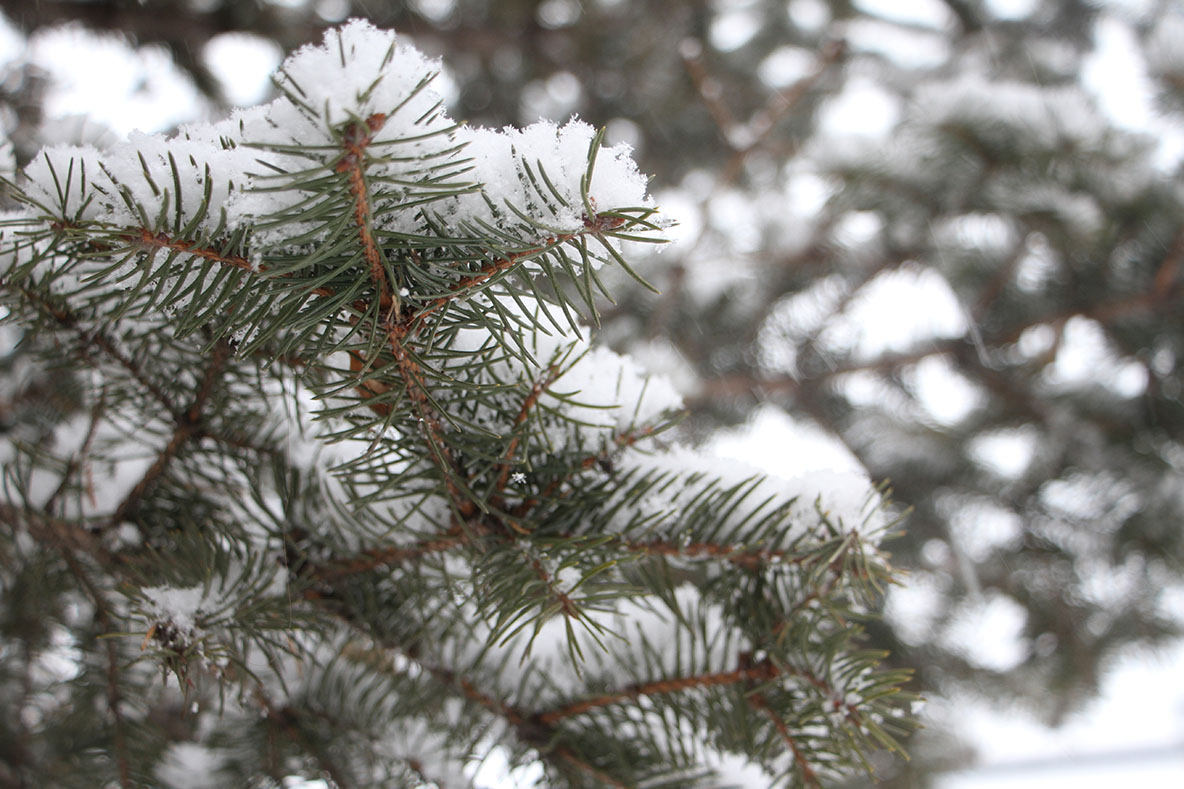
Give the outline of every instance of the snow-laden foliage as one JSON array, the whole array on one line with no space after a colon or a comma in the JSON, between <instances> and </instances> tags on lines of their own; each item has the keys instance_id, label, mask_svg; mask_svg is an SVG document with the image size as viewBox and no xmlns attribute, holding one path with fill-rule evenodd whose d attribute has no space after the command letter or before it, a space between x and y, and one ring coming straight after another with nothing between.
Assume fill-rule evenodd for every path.
<instances>
[{"instance_id":1,"label":"snow-laden foliage","mask_svg":"<svg viewBox=\"0 0 1184 789\"><path fill-rule=\"evenodd\" d=\"M113 147L48 147L23 170L0 248L4 303L74 391L71 407L5 451L5 546L53 564L58 590L94 620L73 646L82 653L69 694L104 693L112 730L93 768L124 782L153 779L173 786L243 784L286 773L323 777L340 786L467 782L465 765L498 744L518 762L541 761L555 783L626 785L666 780L712 784L711 765L743 757L773 777L815 784L859 765L863 749L893 745L900 674L877 670L878 655L855 649L859 620L892 575L877 547L888 525L880 495L862 475L822 472L776 481L668 441L681 401L670 383L590 339L604 264L622 266L635 244L661 240L665 225L626 147L603 147L600 133L580 121L495 131L454 125L431 86L433 64L390 33L353 21L284 61L274 102L169 136L137 134ZM185 737L147 725L156 705L177 702L187 710Z\"/></svg>"}]
</instances>

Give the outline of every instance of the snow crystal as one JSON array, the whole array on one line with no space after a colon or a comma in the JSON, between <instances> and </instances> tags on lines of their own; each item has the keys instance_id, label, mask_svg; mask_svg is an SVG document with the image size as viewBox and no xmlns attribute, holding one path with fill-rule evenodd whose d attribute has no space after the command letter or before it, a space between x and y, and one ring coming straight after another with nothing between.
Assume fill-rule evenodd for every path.
<instances>
[{"instance_id":1,"label":"snow crystal","mask_svg":"<svg viewBox=\"0 0 1184 789\"><path fill-rule=\"evenodd\" d=\"M204 613L203 604L206 599L205 592L201 586L185 588L175 588L167 586L140 588L140 593L150 605L151 612L161 621L170 622L180 630L190 634L196 632L196 622L200 614Z\"/></svg>"}]
</instances>

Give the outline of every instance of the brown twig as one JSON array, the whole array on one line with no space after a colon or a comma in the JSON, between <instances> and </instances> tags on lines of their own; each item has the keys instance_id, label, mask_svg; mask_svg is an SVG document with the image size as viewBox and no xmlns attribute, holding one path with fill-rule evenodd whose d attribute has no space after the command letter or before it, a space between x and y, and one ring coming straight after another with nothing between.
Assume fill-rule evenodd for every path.
<instances>
[{"instance_id":1,"label":"brown twig","mask_svg":"<svg viewBox=\"0 0 1184 789\"><path fill-rule=\"evenodd\" d=\"M371 279L377 289L379 305L384 311L389 311L393 304L392 293L385 269L384 256L372 230L372 212L365 175L365 151L376 133L384 126L387 119L386 114L376 113L361 121L352 123L346 127L343 137L345 152L335 168L337 172L346 174L354 203L354 220Z\"/></svg>"},{"instance_id":2,"label":"brown twig","mask_svg":"<svg viewBox=\"0 0 1184 789\"><path fill-rule=\"evenodd\" d=\"M225 254L209 247L204 247L188 240L174 238L164 232L156 232L146 228L140 228L135 231L123 235L122 238L129 243L137 243L150 249L167 249L188 254L201 259L208 260L255 274L262 274L268 271L267 266L261 263L256 264L241 256ZM320 287L310 290L313 294L323 296L333 296L335 291L326 287Z\"/></svg>"},{"instance_id":3,"label":"brown twig","mask_svg":"<svg viewBox=\"0 0 1184 789\"><path fill-rule=\"evenodd\" d=\"M400 374L401 383L418 419L422 435L425 439L432 459L440 471L442 479L456 512L461 516L462 521L467 522L478 509L473 499L462 491L456 480L463 475L448 444L444 441L441 420L432 403L422 370L406 346L408 335L407 324L388 323L386 327L389 346Z\"/></svg>"},{"instance_id":4,"label":"brown twig","mask_svg":"<svg viewBox=\"0 0 1184 789\"><path fill-rule=\"evenodd\" d=\"M447 552L468 543L467 537L463 536L445 536L421 542L411 547L394 546L367 550L360 556L351 559L332 561L312 568L310 574L319 581L330 583L339 579L420 558L429 555Z\"/></svg>"},{"instance_id":5,"label":"brown twig","mask_svg":"<svg viewBox=\"0 0 1184 789\"><path fill-rule=\"evenodd\" d=\"M750 706L764 714L771 722L786 745L789 749L806 785L814 787L820 786L816 773L800 748L785 722L770 708L763 694L759 693L749 694L748 699Z\"/></svg>"}]
</instances>

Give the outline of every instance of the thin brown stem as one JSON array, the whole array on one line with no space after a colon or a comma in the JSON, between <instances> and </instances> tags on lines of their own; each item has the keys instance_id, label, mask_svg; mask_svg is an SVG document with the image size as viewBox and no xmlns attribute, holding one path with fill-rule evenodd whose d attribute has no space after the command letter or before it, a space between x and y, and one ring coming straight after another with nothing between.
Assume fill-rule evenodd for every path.
<instances>
[{"instance_id":1,"label":"thin brown stem","mask_svg":"<svg viewBox=\"0 0 1184 789\"><path fill-rule=\"evenodd\" d=\"M372 213L365 173L366 147L372 142L374 135L384 126L387 119L386 114L376 113L361 121L350 124L345 130L343 139L345 152L335 169L347 176L354 205L354 220L371 280L377 289L379 306L385 311L389 311L393 304L391 288L387 277L383 253L373 234L372 223Z\"/></svg>"},{"instance_id":2,"label":"thin brown stem","mask_svg":"<svg viewBox=\"0 0 1184 789\"><path fill-rule=\"evenodd\" d=\"M201 259L208 260L255 274L267 272L267 267L262 264L257 264L241 256L226 254L188 240L174 238L164 232L156 232L146 228L140 228L121 237L126 241L138 244L150 249L167 249L185 253ZM325 287L317 287L310 292L322 296L333 296L333 290Z\"/></svg>"},{"instance_id":3,"label":"thin brown stem","mask_svg":"<svg viewBox=\"0 0 1184 789\"><path fill-rule=\"evenodd\" d=\"M422 434L428 445L429 453L441 473L441 477L455 509L464 521L468 521L478 509L476 503L462 491L456 480L463 475L448 445L443 438L443 429L440 418L433 406L422 370L406 346L407 328L400 324L389 324L387 328L389 346L399 371L402 385L418 419Z\"/></svg>"},{"instance_id":4,"label":"thin brown stem","mask_svg":"<svg viewBox=\"0 0 1184 789\"><path fill-rule=\"evenodd\" d=\"M763 694L754 693L748 696L748 701L751 706L765 715L771 722L790 751L806 785L814 787L820 786L817 775L786 724L769 706Z\"/></svg>"},{"instance_id":5,"label":"thin brown stem","mask_svg":"<svg viewBox=\"0 0 1184 789\"><path fill-rule=\"evenodd\" d=\"M785 90L772 93L763 108L750 119L747 126L750 138L737 148L723 169L719 180L721 184L733 183L739 175L744 163L752 153L764 147L778 123L785 118L820 81L832 67L841 60L846 50L843 40L834 40L825 43L818 55L813 71L797 81Z\"/></svg>"},{"instance_id":6,"label":"thin brown stem","mask_svg":"<svg viewBox=\"0 0 1184 789\"><path fill-rule=\"evenodd\" d=\"M328 562L312 569L311 575L320 581L329 582L377 569L381 567L395 565L421 558L428 555L443 553L459 547L469 541L463 536L442 536L436 539L424 541L410 547L394 546L367 550L360 556L351 559Z\"/></svg>"},{"instance_id":7,"label":"thin brown stem","mask_svg":"<svg viewBox=\"0 0 1184 789\"><path fill-rule=\"evenodd\" d=\"M319 766L329 777L336 789L347 789L354 785L341 768L320 745L315 738L310 736L301 726L290 707L278 708L264 694L261 688L256 688L255 698L267 720L285 732L289 739L297 743L310 755L314 758Z\"/></svg>"}]
</instances>

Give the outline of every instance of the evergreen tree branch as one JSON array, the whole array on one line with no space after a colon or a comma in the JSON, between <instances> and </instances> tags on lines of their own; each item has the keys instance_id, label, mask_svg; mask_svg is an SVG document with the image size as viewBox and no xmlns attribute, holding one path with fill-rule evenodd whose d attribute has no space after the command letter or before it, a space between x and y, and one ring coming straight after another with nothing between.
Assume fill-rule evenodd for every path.
<instances>
[{"instance_id":1,"label":"evergreen tree branch","mask_svg":"<svg viewBox=\"0 0 1184 789\"><path fill-rule=\"evenodd\" d=\"M816 386L846 374L865 371L886 372L936 356L957 353L969 343L968 337L962 336L925 344L913 350L886 354L870 359L837 364L806 379L788 376L757 378L747 373L727 375L704 381L701 391L688 400L688 408L694 410L712 401L749 393L786 393L799 392L807 386ZM1063 323L1074 317L1086 317L1104 324L1150 311L1158 313L1184 296L1184 281L1177 281L1161 287L1155 285L1139 293L1121 296L1092 304L1076 306L1051 314L1041 315L982 338L989 345L1004 344L1015 341L1027 330L1038 326Z\"/></svg>"},{"instance_id":2,"label":"evergreen tree branch","mask_svg":"<svg viewBox=\"0 0 1184 789\"><path fill-rule=\"evenodd\" d=\"M54 507L58 499L66 489L75 474L81 471L85 473L87 458L103 413L105 405L105 393L101 393L97 403L92 407L90 420L81 446L71 458L61 476L61 480L54 491L41 507L48 515L53 515ZM87 495L94 501L94 492L84 481L83 486L88 488Z\"/></svg>"},{"instance_id":3,"label":"evergreen tree branch","mask_svg":"<svg viewBox=\"0 0 1184 789\"><path fill-rule=\"evenodd\" d=\"M803 781L808 787L820 787L817 774L789 729L785 722L775 711L771 709L764 695L758 691L748 695L748 703L767 717L774 726L782 740L789 749L801 775Z\"/></svg>"},{"instance_id":4,"label":"evergreen tree branch","mask_svg":"<svg viewBox=\"0 0 1184 789\"><path fill-rule=\"evenodd\" d=\"M129 789L133 786L130 775L130 766L126 740L126 722L123 715L119 660L116 639L108 637L103 639L106 657L106 693L108 708L112 715L115 758L119 774L120 786ZM86 570L80 566L69 545L58 542L58 547L65 563L94 606L95 618L105 636L115 632L109 613L107 601L88 576Z\"/></svg>"},{"instance_id":5,"label":"evergreen tree branch","mask_svg":"<svg viewBox=\"0 0 1184 789\"><path fill-rule=\"evenodd\" d=\"M116 526L128 519L149 489L165 472L182 447L199 434L204 409L231 354L230 346L225 341L218 341L215 345L197 391L188 409L175 420L174 432L153 463L116 508L109 522L109 528Z\"/></svg>"},{"instance_id":6,"label":"evergreen tree branch","mask_svg":"<svg viewBox=\"0 0 1184 789\"><path fill-rule=\"evenodd\" d=\"M1173 298L1173 293L1178 293L1181 288L1180 270L1184 264L1184 228L1177 233L1168 252L1163 259L1152 280L1152 290L1157 296L1159 301L1164 304Z\"/></svg>"},{"instance_id":7,"label":"evergreen tree branch","mask_svg":"<svg viewBox=\"0 0 1184 789\"><path fill-rule=\"evenodd\" d=\"M674 678L631 685L618 691L602 694L570 703L564 706L536 713L535 717L544 724L551 725L600 707L634 701L642 697L676 693L691 689L717 687L752 681L770 681L784 673L770 662L766 661L756 665L743 667L729 671Z\"/></svg>"},{"instance_id":8,"label":"evergreen tree branch","mask_svg":"<svg viewBox=\"0 0 1184 789\"><path fill-rule=\"evenodd\" d=\"M121 351L113 340L100 329L88 330L84 329L78 316L63 305L57 304L19 283L11 283L0 278L0 284L13 288L42 314L50 318L59 326L70 331L80 342L83 348L93 346L98 348L121 367L171 415L175 416L179 414L180 410L157 384L148 377L139 366Z\"/></svg>"},{"instance_id":9,"label":"evergreen tree branch","mask_svg":"<svg viewBox=\"0 0 1184 789\"><path fill-rule=\"evenodd\" d=\"M742 568L756 570L762 567L800 565L816 561L816 556L811 552L753 547L701 540L684 542L656 538L640 541L616 534L603 536L602 544L608 549L648 556L708 561L725 561ZM453 530L408 546L393 546L369 548L356 557L322 559L318 562L307 561L309 575L321 582L328 583L383 568L420 560L427 556L449 552L470 543L471 537ZM487 530L477 530L476 535L500 537L508 541L513 539L507 530L498 535L490 535ZM575 535L560 533L554 536L561 540L574 539Z\"/></svg>"},{"instance_id":10,"label":"evergreen tree branch","mask_svg":"<svg viewBox=\"0 0 1184 789\"><path fill-rule=\"evenodd\" d=\"M417 560L428 555L450 551L469 542L465 535L441 535L434 539L422 541L410 547L395 546L368 549L356 558L332 560L311 566L310 574L319 581L330 583L340 579L409 561Z\"/></svg>"},{"instance_id":11,"label":"evergreen tree branch","mask_svg":"<svg viewBox=\"0 0 1184 789\"><path fill-rule=\"evenodd\" d=\"M536 575L547 590L548 594L557 602L561 613L565 616L578 619L580 615L580 610L567 592L563 590L554 577L547 570L537 556L527 556L528 562Z\"/></svg>"},{"instance_id":12,"label":"evergreen tree branch","mask_svg":"<svg viewBox=\"0 0 1184 789\"><path fill-rule=\"evenodd\" d=\"M875 673L871 654L849 652L855 628L843 619L887 573L878 555L848 552L858 533L841 534L822 504L813 512L802 488L718 473L697 456L622 451L666 428L674 390L649 381L619 354L589 348L577 320L595 314L601 261L634 275L617 245L662 227L635 163L584 124L501 132L457 130L429 90L423 57L358 21L289 61L277 81L283 96L258 112L164 137L137 137L107 150L52 148L31 165L10 256L12 276L67 298L79 311L31 321L78 339L99 388L113 402L98 443L111 472L133 483L100 528L14 509L0 513L37 541L55 542L107 588L128 596L128 621L145 624L151 657L188 692L202 671L222 690L238 682L240 708L217 716L231 727L240 713L286 757L292 743L307 767L343 787L375 765L388 776L432 773L432 765L382 751L383 736L404 729L428 744L465 714L473 720L438 752L445 768L487 735L533 751L563 783L621 785L696 769L696 745L662 720L636 744L600 726L617 714L649 716L648 705L612 707L632 699L700 722L722 701L740 713L717 730L766 766L813 759L820 772L852 763L869 735L832 716L805 735L829 697L816 680L735 663L737 649L758 649L769 666L813 666L879 714L896 681ZM370 685L339 641L357 631L390 655L390 676ZM23 491L72 464L68 454L24 450L11 484ZM130 518L144 532L159 515L180 550L126 547L106 531ZM681 640L676 655L645 631L633 652L604 644L632 614ZM138 443L105 431L133 411L159 435L141 466ZM757 144L813 83L801 83L749 122ZM108 707L130 716L140 675L125 670L107 687ZM240 777L283 774L265 746L258 765L229 760L223 770ZM836 485L835 523L854 521L880 532ZM130 776L175 762L157 748L130 756ZM606 651L593 679L580 670L593 641ZM281 355L308 375L271 374L266 367ZM563 361L570 360L572 392L551 391ZM109 351L82 328L93 322L110 332ZM378 145L407 145L406 155L378 156ZM222 749L206 728L193 748ZM261 429L239 436L235 425L261 417ZM353 677L357 695L329 697ZM291 396L295 407L273 415L278 399ZM210 435L215 453L191 445ZM176 387L197 377L192 395ZM160 353L160 364L131 360Z\"/></svg>"},{"instance_id":13,"label":"evergreen tree branch","mask_svg":"<svg viewBox=\"0 0 1184 789\"><path fill-rule=\"evenodd\" d=\"M301 725L300 719L301 711L290 707L277 707L266 695L261 687L256 687L253 695L266 719L287 735L289 740L299 744L315 761L338 789L348 789L354 785L340 766Z\"/></svg>"},{"instance_id":14,"label":"evergreen tree branch","mask_svg":"<svg viewBox=\"0 0 1184 789\"><path fill-rule=\"evenodd\" d=\"M109 570L116 570L126 564L126 558L109 550L96 535L77 522L54 517L44 513L34 512L0 501L0 522L6 523L14 533L19 529L25 529L39 544L60 545L66 550L70 550L95 560Z\"/></svg>"},{"instance_id":15,"label":"evergreen tree branch","mask_svg":"<svg viewBox=\"0 0 1184 789\"><path fill-rule=\"evenodd\" d=\"M559 745L554 748L555 755L574 766L582 772L588 774L605 785L619 789L625 789L628 785L615 778L603 770L593 765L581 758L566 745Z\"/></svg>"},{"instance_id":16,"label":"evergreen tree branch","mask_svg":"<svg viewBox=\"0 0 1184 789\"><path fill-rule=\"evenodd\" d=\"M552 761L557 758L568 763L606 785L624 788L626 784L583 759L562 742L557 740L558 732L554 727L479 689L469 680L448 669L434 666L416 661L437 680L448 687L459 688L465 697L502 719L513 729L522 741L536 748L544 760Z\"/></svg>"},{"instance_id":17,"label":"evergreen tree branch","mask_svg":"<svg viewBox=\"0 0 1184 789\"><path fill-rule=\"evenodd\" d=\"M496 489L498 493L503 492L510 479L511 469L521 438L520 430L542 394L555 380L559 372L558 368L553 365L545 371L544 375L537 380L532 387L515 417L512 428L514 435L506 449L505 456L497 471Z\"/></svg>"}]
</instances>

